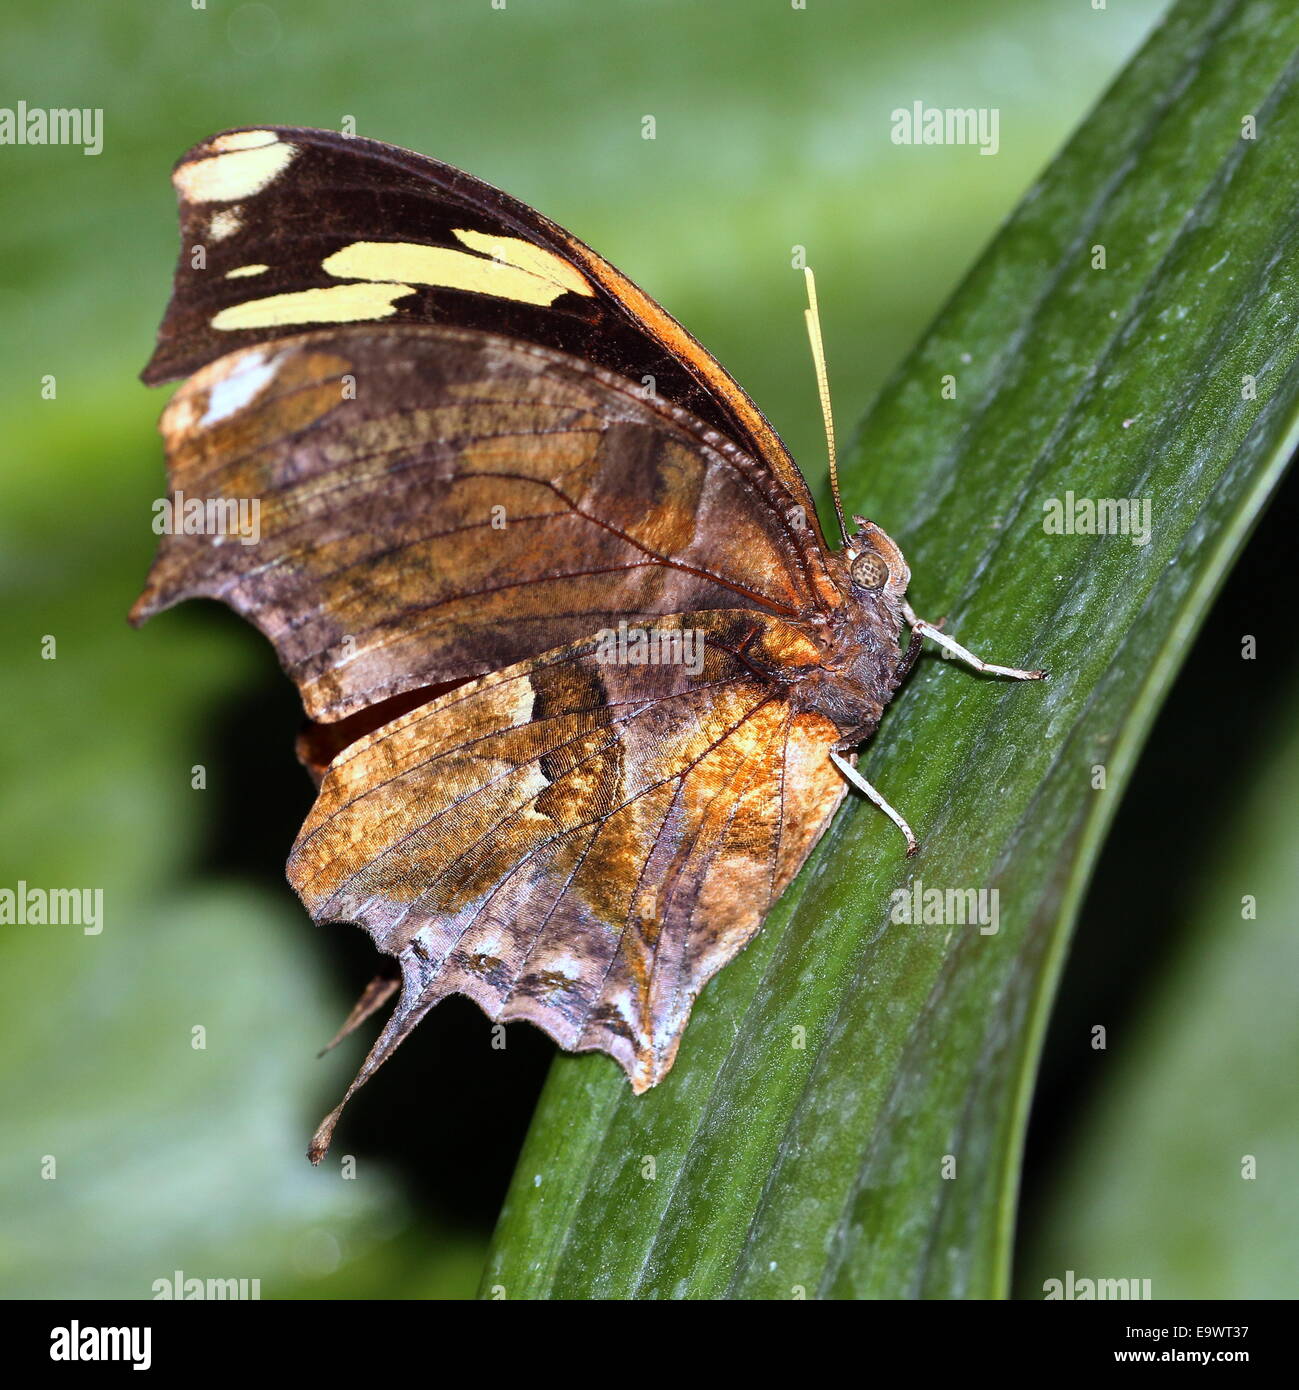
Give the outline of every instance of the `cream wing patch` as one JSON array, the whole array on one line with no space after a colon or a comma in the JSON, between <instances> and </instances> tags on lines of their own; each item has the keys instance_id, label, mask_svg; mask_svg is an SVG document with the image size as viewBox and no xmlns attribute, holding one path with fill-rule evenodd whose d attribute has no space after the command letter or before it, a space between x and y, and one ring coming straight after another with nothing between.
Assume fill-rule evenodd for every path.
<instances>
[{"instance_id":1,"label":"cream wing patch","mask_svg":"<svg viewBox=\"0 0 1299 1390\"><path fill-rule=\"evenodd\" d=\"M209 426L225 419L248 405L276 375L276 363L272 360L268 361L262 351L255 351L236 360L228 374L215 380L209 391L207 410L198 422L199 426Z\"/></svg>"},{"instance_id":2,"label":"cream wing patch","mask_svg":"<svg viewBox=\"0 0 1299 1390\"><path fill-rule=\"evenodd\" d=\"M467 245L490 254L480 255L416 243L359 241L341 249L324 259L321 267L334 277L379 282L397 281L466 291L546 307L561 295L571 291L593 296L594 291L578 272L557 256L518 238L503 238L476 232L456 231L455 235Z\"/></svg>"},{"instance_id":3,"label":"cream wing patch","mask_svg":"<svg viewBox=\"0 0 1299 1390\"><path fill-rule=\"evenodd\" d=\"M211 150L222 153L267 146L277 143L280 137L274 130L243 130L226 132L213 138L209 143Z\"/></svg>"},{"instance_id":4,"label":"cream wing patch","mask_svg":"<svg viewBox=\"0 0 1299 1390\"><path fill-rule=\"evenodd\" d=\"M223 240L238 231L242 225L241 208L222 209L214 213L209 221L207 233L208 238L213 241Z\"/></svg>"},{"instance_id":5,"label":"cream wing patch","mask_svg":"<svg viewBox=\"0 0 1299 1390\"><path fill-rule=\"evenodd\" d=\"M173 184L185 199L195 204L233 202L260 192L282 173L297 153L294 146L282 141L271 131L246 131L223 136L212 142L213 154L181 164L173 174Z\"/></svg>"},{"instance_id":6,"label":"cream wing patch","mask_svg":"<svg viewBox=\"0 0 1299 1390\"><path fill-rule=\"evenodd\" d=\"M571 291L588 296L594 296L594 289L575 267L560 256L523 239L504 237L468 230L455 229L454 234L464 245L494 259L518 267Z\"/></svg>"},{"instance_id":7,"label":"cream wing patch","mask_svg":"<svg viewBox=\"0 0 1299 1390\"><path fill-rule=\"evenodd\" d=\"M357 322L384 318L396 312L395 300L415 292L414 287L404 284L361 283L326 287L286 293L248 301L220 310L211 321L212 328L224 331L311 324Z\"/></svg>"}]
</instances>

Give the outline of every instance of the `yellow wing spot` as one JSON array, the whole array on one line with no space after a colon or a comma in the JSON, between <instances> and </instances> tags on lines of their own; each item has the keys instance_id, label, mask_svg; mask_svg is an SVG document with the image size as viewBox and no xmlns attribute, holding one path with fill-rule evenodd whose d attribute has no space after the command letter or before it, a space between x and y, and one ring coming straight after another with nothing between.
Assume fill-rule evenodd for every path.
<instances>
[{"instance_id":1,"label":"yellow wing spot","mask_svg":"<svg viewBox=\"0 0 1299 1390\"><path fill-rule=\"evenodd\" d=\"M594 289L575 267L562 257L523 239L497 236L470 230L455 229L454 234L463 244L492 258L521 268L574 292L594 297Z\"/></svg>"},{"instance_id":2,"label":"yellow wing spot","mask_svg":"<svg viewBox=\"0 0 1299 1390\"><path fill-rule=\"evenodd\" d=\"M571 286L504 260L495 260L447 248L395 242L356 242L326 257L321 267L332 276L380 282L399 281L460 290L537 305L549 305Z\"/></svg>"},{"instance_id":3,"label":"yellow wing spot","mask_svg":"<svg viewBox=\"0 0 1299 1390\"><path fill-rule=\"evenodd\" d=\"M213 214L209 221L207 233L209 240L215 241L222 240L238 231L242 225L241 208L222 209Z\"/></svg>"},{"instance_id":4,"label":"yellow wing spot","mask_svg":"<svg viewBox=\"0 0 1299 1390\"><path fill-rule=\"evenodd\" d=\"M222 310L213 317L210 325L216 330L234 330L307 324L356 322L382 318L395 313L395 299L415 292L414 287L403 284L351 284L292 292L244 302Z\"/></svg>"},{"instance_id":5,"label":"yellow wing spot","mask_svg":"<svg viewBox=\"0 0 1299 1390\"><path fill-rule=\"evenodd\" d=\"M213 151L222 153L261 147L276 143L279 138L274 130L246 130L228 132L215 137L209 142L209 146Z\"/></svg>"},{"instance_id":6,"label":"yellow wing spot","mask_svg":"<svg viewBox=\"0 0 1299 1390\"><path fill-rule=\"evenodd\" d=\"M268 269L268 265L259 263L235 268L227 271L224 278L236 278L260 275Z\"/></svg>"},{"instance_id":7,"label":"yellow wing spot","mask_svg":"<svg viewBox=\"0 0 1299 1390\"><path fill-rule=\"evenodd\" d=\"M294 146L277 141L249 148L236 148L184 163L177 168L173 176L173 183L182 196L192 203L229 202L250 196L260 191L282 173L297 152Z\"/></svg>"}]
</instances>

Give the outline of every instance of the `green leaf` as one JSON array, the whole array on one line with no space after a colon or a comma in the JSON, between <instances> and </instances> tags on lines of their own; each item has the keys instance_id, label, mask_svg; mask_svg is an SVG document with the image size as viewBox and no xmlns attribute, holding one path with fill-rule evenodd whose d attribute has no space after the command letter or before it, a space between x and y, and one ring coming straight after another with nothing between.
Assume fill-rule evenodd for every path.
<instances>
[{"instance_id":1,"label":"green leaf","mask_svg":"<svg viewBox=\"0 0 1299 1390\"><path fill-rule=\"evenodd\" d=\"M1041 1297L1046 1280L1110 1276L1150 1279L1153 1298L1293 1299L1299 1292L1294 1252L1299 1246L1299 1195L1292 1177L1299 1167L1299 1133L1294 1124L1293 1058L1299 1054L1299 1018L1294 1005L1294 981L1299 975L1299 943L1292 906L1299 898L1299 858L1293 852L1293 808L1299 800L1299 685L1288 681L1280 718L1252 731L1266 754L1243 811L1206 801L1208 857L1190 868L1185 900L1193 908L1179 928L1175 957L1161 972L1134 1023L1091 1059L1113 1073L1076 1127L1080 1137L1033 1230L1015 1281L1027 1297Z\"/></svg>"},{"instance_id":2,"label":"green leaf","mask_svg":"<svg viewBox=\"0 0 1299 1390\"><path fill-rule=\"evenodd\" d=\"M705 991L671 1077L639 1099L605 1057L560 1058L548 1082L495 1237L483 1291L494 1297L752 1297L989 1296L1005 1294L1020 1150L1041 1038L1073 917L1107 825L1150 723L1204 612L1299 439L1295 320L1299 235L1290 157L1299 139L1296 74L1299 16L1286 2L1179 4L1017 211L869 415L847 470L846 502L882 523L908 554L914 606L989 659L1050 668L1047 686L1009 685L930 658L921 663L862 760L867 776L912 820L923 849L907 862L896 830L868 804L844 812L759 939ZM999 930L892 923L891 895L916 880L933 889L997 889ZM1151 501L1149 539L1046 532L1046 505L1065 497Z\"/></svg>"}]
</instances>

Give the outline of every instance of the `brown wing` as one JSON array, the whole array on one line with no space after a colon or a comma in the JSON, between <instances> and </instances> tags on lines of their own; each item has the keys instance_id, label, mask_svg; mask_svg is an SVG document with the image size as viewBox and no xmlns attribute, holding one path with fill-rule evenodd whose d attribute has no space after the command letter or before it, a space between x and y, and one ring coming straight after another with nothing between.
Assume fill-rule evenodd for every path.
<instances>
[{"instance_id":1,"label":"brown wing","mask_svg":"<svg viewBox=\"0 0 1299 1390\"><path fill-rule=\"evenodd\" d=\"M685 659L669 664L617 664L594 638L488 676L399 718L353 745L333 762L289 861L289 877L315 919L358 921L401 966L401 999L347 1095L363 1084L436 1003L452 992L468 995L494 1019L528 1019L570 1051L606 1051L623 1066L637 1092L656 1084L670 1068L694 1000L708 979L744 946L808 854L844 794L845 785L825 754L838 730L820 715L795 712L784 688L756 674L777 667L791 679L820 658L815 644L783 623L747 611L664 620L654 630ZM319 1161L342 1106L323 1123L311 1148ZM383 999L379 990L350 1023Z\"/></svg>"},{"instance_id":2,"label":"brown wing","mask_svg":"<svg viewBox=\"0 0 1299 1390\"><path fill-rule=\"evenodd\" d=\"M193 595L221 598L270 637L313 719L332 722L405 692L506 667L606 628L668 614L740 607L798 618L840 601L804 512L766 467L682 411L572 357L472 330L413 325L399 330L356 324L287 338L233 353L197 373L175 394L162 419L176 519L193 503L247 504L249 544L229 533L165 534L133 622Z\"/></svg>"},{"instance_id":3,"label":"brown wing","mask_svg":"<svg viewBox=\"0 0 1299 1390\"><path fill-rule=\"evenodd\" d=\"M267 127L223 132L199 143L183 156L172 173L180 204L181 250L169 307L144 379L151 384L188 374L227 352L317 324L366 320L400 326L435 323L477 328L532 342L584 358L638 384L652 377L655 391L761 459L816 526L812 500L782 442L749 397L704 348L652 299L575 237L521 202L452 166L385 143L324 130Z\"/></svg>"}]
</instances>

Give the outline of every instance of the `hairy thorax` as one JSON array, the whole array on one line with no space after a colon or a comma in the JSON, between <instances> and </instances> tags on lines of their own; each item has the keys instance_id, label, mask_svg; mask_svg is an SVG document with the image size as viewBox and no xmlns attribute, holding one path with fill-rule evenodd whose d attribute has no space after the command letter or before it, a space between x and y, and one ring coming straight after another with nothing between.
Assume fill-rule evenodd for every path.
<instances>
[{"instance_id":1,"label":"hairy thorax","mask_svg":"<svg viewBox=\"0 0 1299 1390\"><path fill-rule=\"evenodd\" d=\"M796 705L826 715L839 728L847 745L863 741L874 729L904 674L900 635L903 618L890 598L875 594L850 594L843 606L823 622L818 623L808 632L821 648L820 664L805 671L795 690Z\"/></svg>"}]
</instances>

